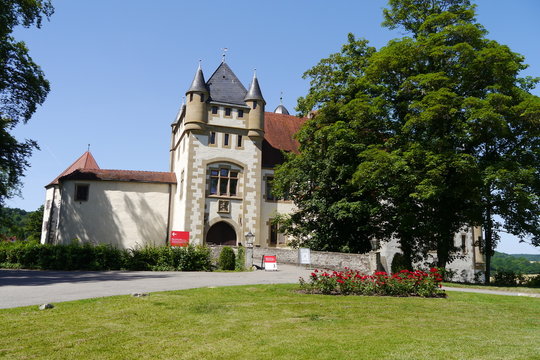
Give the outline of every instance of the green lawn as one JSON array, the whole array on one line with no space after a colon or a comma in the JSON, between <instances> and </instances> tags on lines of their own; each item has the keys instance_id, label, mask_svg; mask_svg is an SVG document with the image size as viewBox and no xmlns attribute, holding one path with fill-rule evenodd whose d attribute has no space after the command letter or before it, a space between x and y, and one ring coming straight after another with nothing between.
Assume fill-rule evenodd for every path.
<instances>
[{"instance_id":1,"label":"green lawn","mask_svg":"<svg viewBox=\"0 0 540 360\"><path fill-rule=\"evenodd\" d=\"M452 283L444 282L443 285L447 287L471 288L502 291L522 293L540 294L540 288L535 288L519 286L512 287L492 286L487 286L479 284L470 284Z\"/></svg>"},{"instance_id":2,"label":"green lawn","mask_svg":"<svg viewBox=\"0 0 540 360\"><path fill-rule=\"evenodd\" d=\"M157 293L141 298L121 296L56 304L54 309L39 312L37 306L0 310L0 358L13 359L446 359L540 359L540 299L451 292L447 299L333 296L297 294L295 285L268 285L198 289Z\"/></svg>"}]
</instances>

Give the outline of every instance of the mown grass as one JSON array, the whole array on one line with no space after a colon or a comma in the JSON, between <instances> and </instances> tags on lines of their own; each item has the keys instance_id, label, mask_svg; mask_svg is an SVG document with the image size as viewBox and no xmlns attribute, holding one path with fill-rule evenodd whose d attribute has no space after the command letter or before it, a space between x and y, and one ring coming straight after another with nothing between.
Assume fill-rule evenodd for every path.
<instances>
[{"instance_id":1,"label":"mown grass","mask_svg":"<svg viewBox=\"0 0 540 360\"><path fill-rule=\"evenodd\" d=\"M511 292L523 293L540 294L540 288L536 288L520 286L509 287L499 286L488 286L480 284L467 284L455 283L443 282L443 286L449 287L468 288L476 288L480 289L493 290Z\"/></svg>"},{"instance_id":2,"label":"mown grass","mask_svg":"<svg viewBox=\"0 0 540 360\"><path fill-rule=\"evenodd\" d=\"M267 285L199 289L157 293L141 298L122 296L58 303L54 309L39 312L37 306L0 310L0 356L9 359L497 359L540 359L540 299L465 293L450 293L447 299L308 295L297 293L295 285Z\"/></svg>"}]
</instances>

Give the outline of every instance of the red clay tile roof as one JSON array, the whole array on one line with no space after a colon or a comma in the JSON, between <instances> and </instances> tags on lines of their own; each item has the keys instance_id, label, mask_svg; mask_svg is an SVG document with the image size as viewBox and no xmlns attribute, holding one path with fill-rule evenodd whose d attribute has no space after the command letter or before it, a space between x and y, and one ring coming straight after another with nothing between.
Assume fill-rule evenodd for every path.
<instances>
[{"instance_id":1,"label":"red clay tile roof","mask_svg":"<svg viewBox=\"0 0 540 360\"><path fill-rule=\"evenodd\" d=\"M58 180L62 177L69 174L78 169L100 169L96 161L92 155L89 151L87 151L58 176L50 183L45 187L58 184Z\"/></svg>"},{"instance_id":2,"label":"red clay tile roof","mask_svg":"<svg viewBox=\"0 0 540 360\"><path fill-rule=\"evenodd\" d=\"M284 159L281 151L287 151L298 152L299 142L292 137L297 132L307 119L289 115L269 112L265 112L265 134L262 147L262 159L263 167L273 167L277 164L283 163Z\"/></svg>"},{"instance_id":3,"label":"red clay tile roof","mask_svg":"<svg viewBox=\"0 0 540 360\"><path fill-rule=\"evenodd\" d=\"M158 183L173 184L177 184L175 173L169 172L136 171L126 170L87 169L79 169L60 178L59 181L70 180L85 180L112 181L135 182Z\"/></svg>"}]
</instances>

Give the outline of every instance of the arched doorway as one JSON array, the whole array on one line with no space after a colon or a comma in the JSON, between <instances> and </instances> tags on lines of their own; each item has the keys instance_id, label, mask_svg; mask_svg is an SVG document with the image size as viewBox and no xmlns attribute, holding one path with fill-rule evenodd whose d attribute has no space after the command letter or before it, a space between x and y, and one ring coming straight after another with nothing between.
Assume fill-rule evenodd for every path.
<instances>
[{"instance_id":1,"label":"arched doorway","mask_svg":"<svg viewBox=\"0 0 540 360\"><path fill-rule=\"evenodd\" d=\"M236 246L236 233L233 227L225 222L221 221L210 227L206 237L206 243L210 245L223 245Z\"/></svg>"}]
</instances>

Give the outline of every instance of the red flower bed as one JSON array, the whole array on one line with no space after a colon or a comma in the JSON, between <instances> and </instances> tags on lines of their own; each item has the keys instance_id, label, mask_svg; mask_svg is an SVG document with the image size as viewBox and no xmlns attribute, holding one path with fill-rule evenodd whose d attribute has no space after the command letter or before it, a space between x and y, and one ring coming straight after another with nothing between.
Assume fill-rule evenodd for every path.
<instances>
[{"instance_id":1,"label":"red flower bed","mask_svg":"<svg viewBox=\"0 0 540 360\"><path fill-rule=\"evenodd\" d=\"M316 269L312 272L308 281L300 277L300 285L302 290L309 293L345 295L353 294L358 295L404 296L440 297L445 295L441 283L443 279L438 269L432 267L428 272L417 270L415 271L403 270L397 273L390 275L385 272L376 272L372 275L366 275L354 270L348 269L344 271L328 271Z\"/></svg>"}]
</instances>

